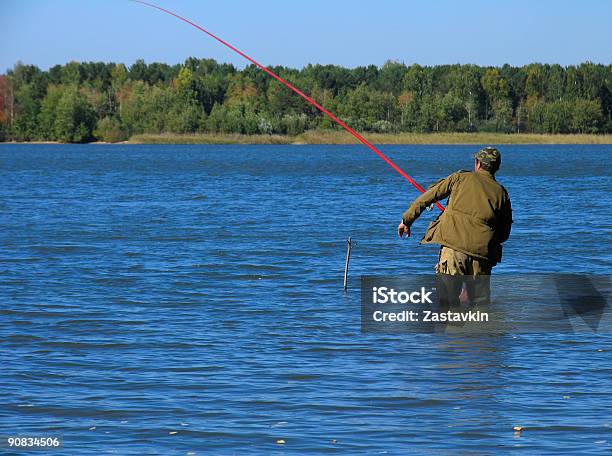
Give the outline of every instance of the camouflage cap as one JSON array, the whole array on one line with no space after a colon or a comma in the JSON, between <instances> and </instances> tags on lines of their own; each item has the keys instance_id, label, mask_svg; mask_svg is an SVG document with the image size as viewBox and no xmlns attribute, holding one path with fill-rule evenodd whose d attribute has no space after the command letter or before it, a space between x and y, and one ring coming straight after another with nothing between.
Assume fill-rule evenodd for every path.
<instances>
[{"instance_id":1,"label":"camouflage cap","mask_svg":"<svg viewBox=\"0 0 612 456\"><path fill-rule=\"evenodd\" d=\"M482 149L475 154L474 158L481 162L490 166L498 168L501 163L501 155L499 151L495 148L489 146Z\"/></svg>"}]
</instances>

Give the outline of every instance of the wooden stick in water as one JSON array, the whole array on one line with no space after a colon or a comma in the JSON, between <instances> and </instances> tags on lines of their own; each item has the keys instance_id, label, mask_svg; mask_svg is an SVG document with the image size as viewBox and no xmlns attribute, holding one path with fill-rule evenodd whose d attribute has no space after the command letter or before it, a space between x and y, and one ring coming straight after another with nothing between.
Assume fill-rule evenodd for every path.
<instances>
[{"instance_id":1,"label":"wooden stick in water","mask_svg":"<svg viewBox=\"0 0 612 456\"><path fill-rule=\"evenodd\" d=\"M352 243L350 235L347 241L347 251L345 267L344 278L344 290L347 290L348 284L348 273L351 251Z\"/></svg>"}]
</instances>

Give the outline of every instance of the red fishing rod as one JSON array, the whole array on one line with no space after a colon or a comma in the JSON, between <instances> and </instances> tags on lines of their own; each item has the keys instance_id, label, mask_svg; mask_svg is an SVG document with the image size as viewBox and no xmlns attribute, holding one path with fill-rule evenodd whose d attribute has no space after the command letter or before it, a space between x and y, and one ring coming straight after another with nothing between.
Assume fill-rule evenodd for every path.
<instances>
[{"instance_id":1,"label":"red fishing rod","mask_svg":"<svg viewBox=\"0 0 612 456\"><path fill-rule=\"evenodd\" d=\"M173 12L156 5L140 0L131 0L131 1L151 7L170 15L192 26L201 31L240 55L294 92L314 106L343 128L363 144L375 153L399 174L413 185L419 192L424 193L425 189L414 180L390 159L364 138L332 113L288 82L235 47L199 25ZM442 212L445 208L437 201L436 205Z\"/></svg>"}]
</instances>

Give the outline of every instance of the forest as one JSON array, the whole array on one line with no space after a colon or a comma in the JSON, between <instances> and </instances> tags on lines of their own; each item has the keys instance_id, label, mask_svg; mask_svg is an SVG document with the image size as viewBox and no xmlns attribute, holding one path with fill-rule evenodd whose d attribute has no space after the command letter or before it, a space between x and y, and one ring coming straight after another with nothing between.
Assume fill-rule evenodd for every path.
<instances>
[{"instance_id":1,"label":"forest","mask_svg":"<svg viewBox=\"0 0 612 456\"><path fill-rule=\"evenodd\" d=\"M315 108L252 65L242 69L210 59L189 58L183 64L145 63L142 59L128 66L120 63L72 62L42 70L35 66L19 63L0 77L0 141L119 142L141 133L184 133L298 135L310 130L333 130L338 128ZM333 65L308 65L300 70L278 66L269 68L316 100L358 131L384 133L419 132L463 132L612 134L612 66L586 62L576 66L536 63L523 66L484 67L468 64L424 66L389 61L380 67L373 65L349 68Z\"/></svg>"}]
</instances>

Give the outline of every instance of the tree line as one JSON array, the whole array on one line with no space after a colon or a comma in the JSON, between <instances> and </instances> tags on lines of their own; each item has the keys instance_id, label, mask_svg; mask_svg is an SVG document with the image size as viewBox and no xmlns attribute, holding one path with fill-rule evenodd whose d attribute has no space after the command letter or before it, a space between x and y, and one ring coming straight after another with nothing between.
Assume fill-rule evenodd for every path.
<instances>
[{"instance_id":1,"label":"tree line","mask_svg":"<svg viewBox=\"0 0 612 456\"><path fill-rule=\"evenodd\" d=\"M45 72L36 66L19 63L0 77L0 140L83 142L98 140L117 142L139 133L221 133L298 135L308 130L337 128L331 121L302 99L252 65L242 69L210 59L189 58L182 64L146 63L141 59L128 67L123 64L97 62L57 64ZM471 132L476 131L514 133L612 133L612 66L587 62L576 66L562 66L536 63L524 66L483 67L472 65L419 66L389 61L381 67L373 65L348 68L332 65L308 65L300 70L279 66L269 68L308 94L355 129L364 132Z\"/></svg>"}]
</instances>

